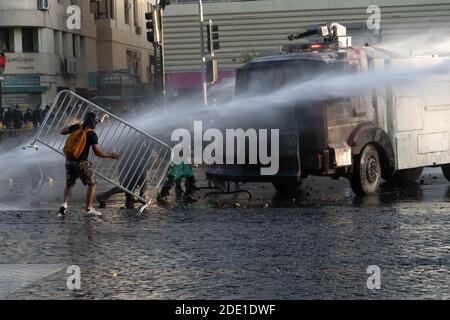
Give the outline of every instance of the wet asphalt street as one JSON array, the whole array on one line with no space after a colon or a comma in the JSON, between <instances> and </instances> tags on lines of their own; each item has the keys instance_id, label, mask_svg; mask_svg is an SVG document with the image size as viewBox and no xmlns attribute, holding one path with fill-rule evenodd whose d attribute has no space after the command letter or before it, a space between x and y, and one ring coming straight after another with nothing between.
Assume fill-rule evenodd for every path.
<instances>
[{"instance_id":1,"label":"wet asphalt street","mask_svg":"<svg viewBox=\"0 0 450 320\"><path fill-rule=\"evenodd\" d=\"M326 178L313 178L305 182L299 197L279 198L270 185L245 185L255 198L250 202L245 195L212 197L190 206L171 204L167 207L153 207L139 218L134 211L121 210L122 199L117 197L102 218L82 217L82 187L74 200L76 204L66 219L57 219L54 210L60 203L60 184L47 185L41 209L22 203L18 208L19 190L24 189L24 184L12 187L9 193L3 191L0 200L0 298L13 299L273 299L359 299L388 298L450 299L450 186L438 169L428 169L418 184L395 186L383 185L378 195L362 198L354 197L346 180L333 181ZM68 291L66 268L72 264L81 268L81 290ZM377 265L381 271L381 289L373 290L367 289L367 267ZM196 195L201 198L205 190Z\"/></svg>"}]
</instances>

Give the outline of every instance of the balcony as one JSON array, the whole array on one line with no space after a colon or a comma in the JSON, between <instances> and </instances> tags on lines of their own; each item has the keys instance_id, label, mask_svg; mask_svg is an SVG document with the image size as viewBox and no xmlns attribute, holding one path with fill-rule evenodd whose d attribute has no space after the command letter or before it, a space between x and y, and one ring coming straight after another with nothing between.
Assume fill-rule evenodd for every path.
<instances>
[{"instance_id":1,"label":"balcony","mask_svg":"<svg viewBox=\"0 0 450 320\"><path fill-rule=\"evenodd\" d=\"M114 70L116 71L96 72L89 73L89 87L93 88L97 88L97 99L111 100L116 101L132 101L142 99L148 97L150 94L150 86L139 82L139 76L129 72L128 70Z\"/></svg>"}]
</instances>

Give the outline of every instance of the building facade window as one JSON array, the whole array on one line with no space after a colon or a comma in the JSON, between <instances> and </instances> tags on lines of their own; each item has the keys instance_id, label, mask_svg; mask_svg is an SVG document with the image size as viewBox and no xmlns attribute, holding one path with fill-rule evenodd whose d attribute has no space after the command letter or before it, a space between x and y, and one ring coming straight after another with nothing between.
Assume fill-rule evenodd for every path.
<instances>
[{"instance_id":1,"label":"building facade window","mask_svg":"<svg viewBox=\"0 0 450 320\"><path fill-rule=\"evenodd\" d=\"M81 58L82 57L81 46L81 36L79 35L73 34L72 37L73 46L72 44L73 52L73 57L77 58Z\"/></svg>"},{"instance_id":2,"label":"building facade window","mask_svg":"<svg viewBox=\"0 0 450 320\"><path fill-rule=\"evenodd\" d=\"M130 73L133 73L133 52L129 50L126 51L127 68Z\"/></svg>"},{"instance_id":3,"label":"building facade window","mask_svg":"<svg viewBox=\"0 0 450 320\"><path fill-rule=\"evenodd\" d=\"M53 33L54 35L54 53L57 55L62 55L61 49L61 45L60 32L56 30L55 29Z\"/></svg>"},{"instance_id":4,"label":"building facade window","mask_svg":"<svg viewBox=\"0 0 450 320\"><path fill-rule=\"evenodd\" d=\"M38 29L36 28L22 28L22 51L25 53L35 53L39 52L38 33Z\"/></svg>"},{"instance_id":5,"label":"building facade window","mask_svg":"<svg viewBox=\"0 0 450 320\"><path fill-rule=\"evenodd\" d=\"M73 51L72 44L73 46L72 34L66 32L62 32L62 48L63 50L62 55L65 57L70 57L73 55Z\"/></svg>"},{"instance_id":6,"label":"building facade window","mask_svg":"<svg viewBox=\"0 0 450 320\"><path fill-rule=\"evenodd\" d=\"M124 0L124 10L125 20L125 24L130 24L130 14L131 4L129 0Z\"/></svg>"},{"instance_id":7,"label":"building facade window","mask_svg":"<svg viewBox=\"0 0 450 320\"><path fill-rule=\"evenodd\" d=\"M93 13L96 20L97 19L114 19L114 1L110 0L91 0L90 3L91 13Z\"/></svg>"},{"instance_id":8,"label":"building facade window","mask_svg":"<svg viewBox=\"0 0 450 320\"><path fill-rule=\"evenodd\" d=\"M82 58L86 58L87 54L86 49L86 38L82 36L80 38L80 57Z\"/></svg>"},{"instance_id":9,"label":"building facade window","mask_svg":"<svg viewBox=\"0 0 450 320\"><path fill-rule=\"evenodd\" d=\"M116 5L114 0L108 0L109 2L110 17L111 19L115 19L116 18L115 15L115 5Z\"/></svg>"},{"instance_id":10,"label":"building facade window","mask_svg":"<svg viewBox=\"0 0 450 320\"><path fill-rule=\"evenodd\" d=\"M140 18L139 11L139 2L138 0L134 0L133 3L133 10L134 26L139 26L139 20L140 22L139 16Z\"/></svg>"},{"instance_id":11,"label":"building facade window","mask_svg":"<svg viewBox=\"0 0 450 320\"><path fill-rule=\"evenodd\" d=\"M139 75L141 72L141 58L140 53L135 51L129 50L126 51L127 66L128 72L134 75Z\"/></svg>"},{"instance_id":12,"label":"building facade window","mask_svg":"<svg viewBox=\"0 0 450 320\"><path fill-rule=\"evenodd\" d=\"M14 52L14 30L10 28L0 28L0 49L4 50L6 52Z\"/></svg>"}]
</instances>

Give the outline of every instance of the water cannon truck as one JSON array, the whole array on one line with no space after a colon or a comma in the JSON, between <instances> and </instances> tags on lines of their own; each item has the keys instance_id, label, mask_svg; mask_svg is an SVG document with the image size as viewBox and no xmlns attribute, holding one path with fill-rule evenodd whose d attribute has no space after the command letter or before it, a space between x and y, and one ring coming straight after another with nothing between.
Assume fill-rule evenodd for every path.
<instances>
[{"instance_id":1,"label":"water cannon truck","mask_svg":"<svg viewBox=\"0 0 450 320\"><path fill-rule=\"evenodd\" d=\"M310 100L299 99L285 108L275 116L271 114L256 120L237 117L234 122L237 128L278 128L280 132L280 170L276 176L261 176L260 171L261 165L212 165L206 171L208 179L216 181L253 182L271 182L280 193L297 192L303 179L313 176L327 176L334 179L347 178L355 194L364 195L376 192L381 181L416 181L421 175L424 167L441 167L446 178L450 181L450 74L440 74L422 78L419 86L399 83L386 85L351 96ZM387 70L398 67L438 65L450 59L433 55L424 57L403 56L365 44L359 47L352 47L352 39L347 35L345 26L337 23L329 23L288 37L293 43L285 46L279 54L256 58L237 70L235 95L257 95L275 91L290 84L306 82L320 75L341 75L367 73L372 70ZM322 90L335 90L331 86Z\"/></svg>"}]
</instances>

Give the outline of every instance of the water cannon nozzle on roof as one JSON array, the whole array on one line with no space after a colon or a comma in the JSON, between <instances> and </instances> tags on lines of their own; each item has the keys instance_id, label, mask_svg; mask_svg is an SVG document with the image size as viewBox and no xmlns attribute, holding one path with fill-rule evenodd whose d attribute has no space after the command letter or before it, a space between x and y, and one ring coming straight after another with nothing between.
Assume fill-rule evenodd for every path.
<instances>
[{"instance_id":1,"label":"water cannon nozzle on roof","mask_svg":"<svg viewBox=\"0 0 450 320\"><path fill-rule=\"evenodd\" d=\"M330 22L331 23L314 28L302 33L294 34L288 36L288 40L291 41L299 39L305 38L316 35L324 37L328 41L326 42L331 42L335 41L340 37L345 37L347 33L346 31L346 27L338 23Z\"/></svg>"}]
</instances>

